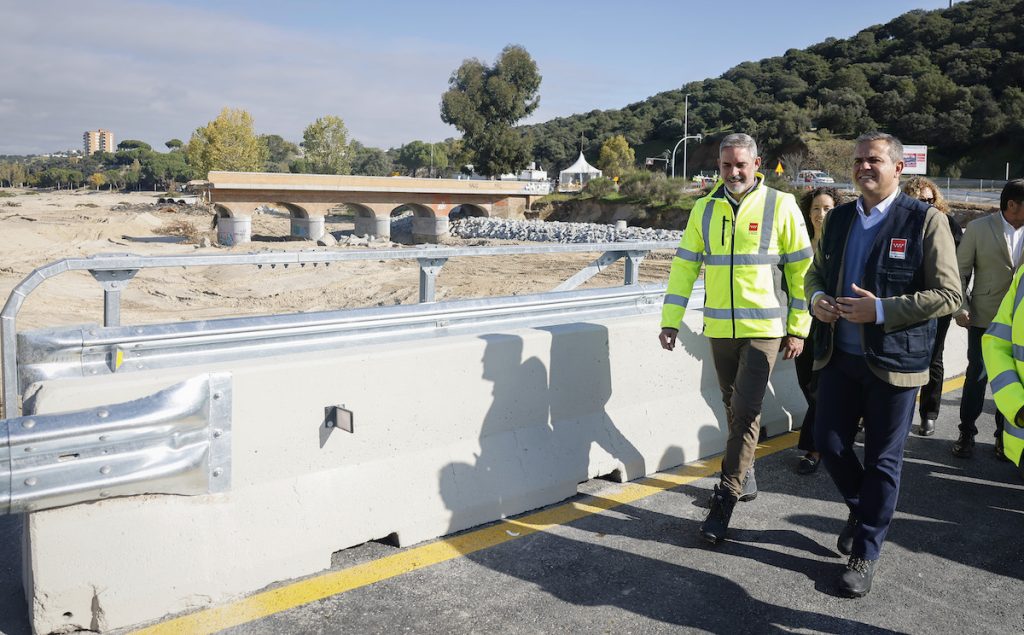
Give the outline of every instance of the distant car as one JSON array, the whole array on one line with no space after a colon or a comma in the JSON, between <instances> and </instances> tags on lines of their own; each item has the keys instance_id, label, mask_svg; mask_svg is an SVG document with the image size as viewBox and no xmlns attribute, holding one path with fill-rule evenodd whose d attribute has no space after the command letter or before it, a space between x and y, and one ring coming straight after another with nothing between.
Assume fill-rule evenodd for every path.
<instances>
[{"instance_id":1,"label":"distant car","mask_svg":"<svg viewBox=\"0 0 1024 635\"><path fill-rule=\"evenodd\" d=\"M826 172L819 170L801 170L798 174L795 180L796 185L805 185L809 186L818 185L834 184L835 180Z\"/></svg>"}]
</instances>

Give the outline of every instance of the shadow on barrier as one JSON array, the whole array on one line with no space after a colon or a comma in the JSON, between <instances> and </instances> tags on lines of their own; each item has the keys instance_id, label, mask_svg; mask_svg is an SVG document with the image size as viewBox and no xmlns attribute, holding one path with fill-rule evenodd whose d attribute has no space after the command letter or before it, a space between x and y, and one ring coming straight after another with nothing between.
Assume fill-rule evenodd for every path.
<instances>
[{"instance_id":1,"label":"shadow on barrier","mask_svg":"<svg viewBox=\"0 0 1024 635\"><path fill-rule=\"evenodd\" d=\"M31 633L22 583L22 535L25 518L24 514L0 516L0 633L7 635L27 635Z\"/></svg>"},{"instance_id":2,"label":"shadow on barrier","mask_svg":"<svg viewBox=\"0 0 1024 635\"><path fill-rule=\"evenodd\" d=\"M513 335L482 335L486 343L482 361L483 379L493 384L493 398L479 432L479 452L472 463L456 461L442 468L440 475L440 493L451 514L449 533L563 500L577 494L577 485L595 475L590 474L592 445L596 444L615 460L610 472L640 475L645 471L643 457L612 421L605 408L612 392L608 352L608 332L606 327L588 324L583 327L546 327L551 336L550 371L537 356L523 360L524 339Z\"/></svg>"}]
</instances>

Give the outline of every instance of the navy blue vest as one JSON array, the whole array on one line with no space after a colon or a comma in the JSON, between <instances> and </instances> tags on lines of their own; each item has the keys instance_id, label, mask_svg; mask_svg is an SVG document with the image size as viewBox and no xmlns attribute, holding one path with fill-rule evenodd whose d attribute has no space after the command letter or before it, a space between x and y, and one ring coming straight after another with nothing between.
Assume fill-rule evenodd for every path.
<instances>
[{"instance_id":1,"label":"navy blue vest","mask_svg":"<svg viewBox=\"0 0 1024 635\"><path fill-rule=\"evenodd\" d=\"M858 285L882 298L914 293L923 289L923 235L928 205L900 192L890 207L869 252L862 280ZM862 324L864 351L867 362L884 370L907 373L928 370L936 333L936 319L930 319L887 334L882 325ZM851 201L830 211L821 241L824 292L834 296L841 282L840 275L847 238L853 222L857 222L856 201ZM814 339L814 354L816 359L823 359L832 348L835 328L815 328Z\"/></svg>"}]
</instances>

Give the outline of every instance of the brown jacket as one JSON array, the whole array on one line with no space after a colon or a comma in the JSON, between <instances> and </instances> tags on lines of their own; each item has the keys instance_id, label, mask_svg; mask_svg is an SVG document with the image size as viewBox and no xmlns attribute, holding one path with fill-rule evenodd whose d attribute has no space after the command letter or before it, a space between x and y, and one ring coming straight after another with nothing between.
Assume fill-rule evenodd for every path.
<instances>
[{"instance_id":1,"label":"brown jacket","mask_svg":"<svg viewBox=\"0 0 1024 635\"><path fill-rule=\"evenodd\" d=\"M1011 283L1014 271L1004 232L1002 214L998 212L974 220L968 224L957 252L958 267L965 297L961 310L970 310L970 326L985 328L989 326ZM972 275L974 280L971 292L967 291Z\"/></svg>"}]
</instances>

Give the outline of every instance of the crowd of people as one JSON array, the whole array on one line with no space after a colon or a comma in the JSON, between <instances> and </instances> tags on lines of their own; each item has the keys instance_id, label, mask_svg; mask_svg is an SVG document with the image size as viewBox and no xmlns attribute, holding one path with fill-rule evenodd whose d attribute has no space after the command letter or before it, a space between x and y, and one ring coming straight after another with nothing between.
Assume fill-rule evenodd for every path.
<instances>
[{"instance_id":1,"label":"crowd of people","mask_svg":"<svg viewBox=\"0 0 1024 635\"><path fill-rule=\"evenodd\" d=\"M831 186L808 190L800 199L766 186L755 141L746 134L727 135L719 147L719 182L695 204L673 261L662 311L660 344L672 351L697 278L704 267L704 327L725 408L728 432L719 483L713 489L700 535L713 545L724 541L737 503L757 496L753 457L760 431L760 413L770 374L778 357L795 360L798 383L809 404L800 433L798 474L811 475L823 464L847 508L847 521L837 540L837 550L850 557L838 577L838 591L848 597L867 595L897 503L905 443L918 413L917 435L933 436L941 402L944 342L952 321L968 331L967 369L960 409L959 437L950 449L957 458L971 458L988 384L996 402L994 456L1020 464L1024 441L1024 313L1016 311L1024 295L1019 266L1024 245L1024 178L1007 182L1000 197L1000 211L959 227L935 182L918 176L902 182L904 146L892 135L874 131L857 138L851 172L858 195L847 201ZM853 450L859 432L863 433L863 459Z\"/></svg>"}]
</instances>

